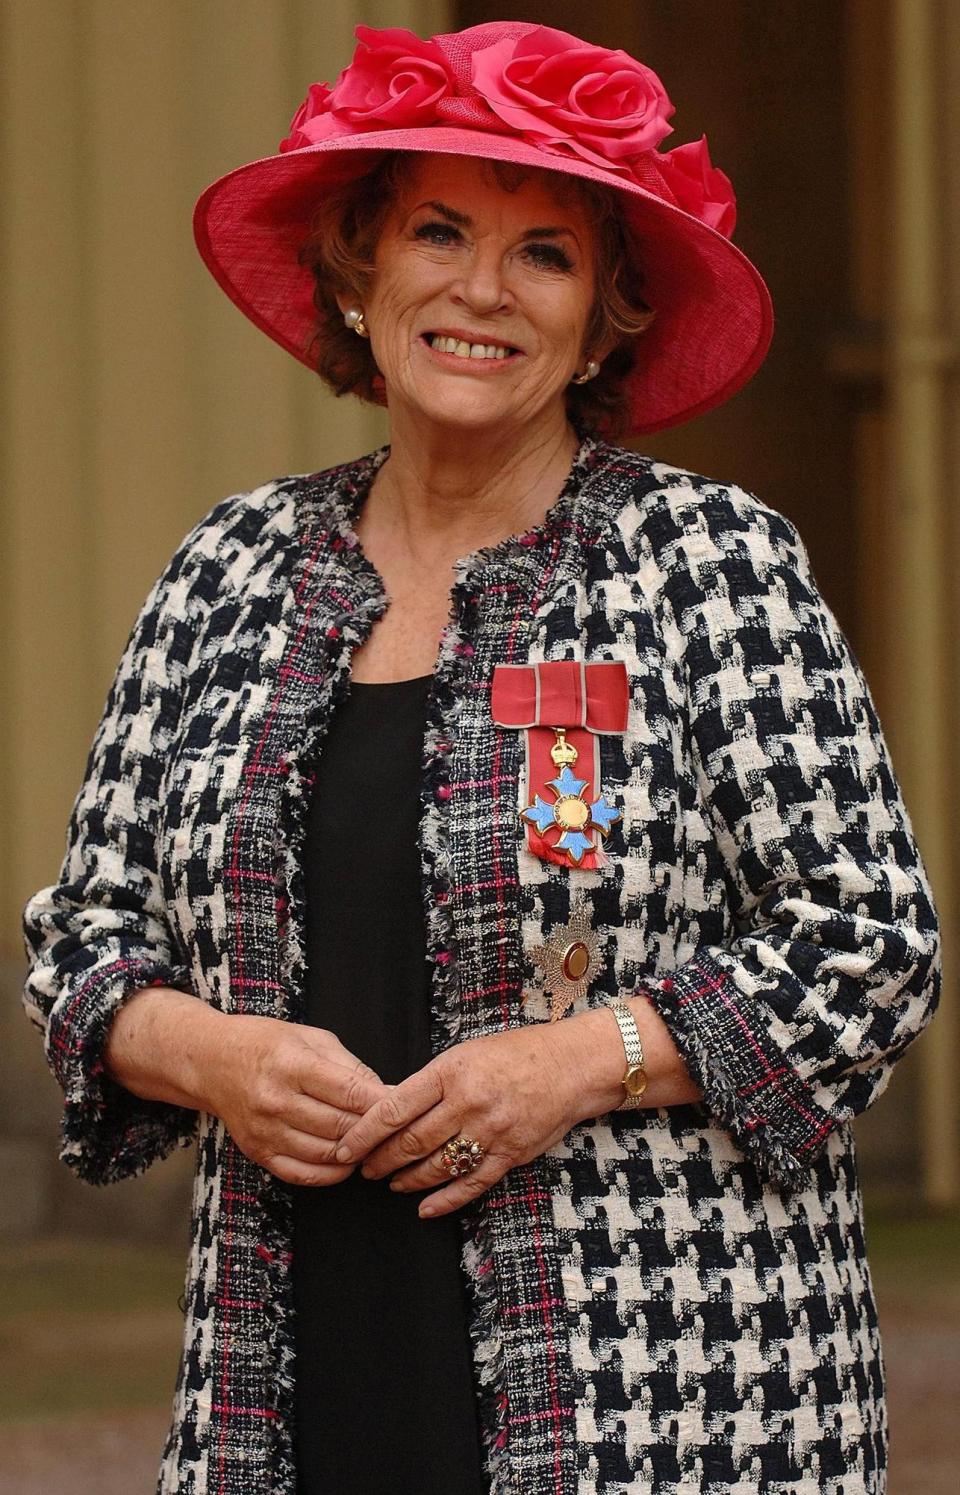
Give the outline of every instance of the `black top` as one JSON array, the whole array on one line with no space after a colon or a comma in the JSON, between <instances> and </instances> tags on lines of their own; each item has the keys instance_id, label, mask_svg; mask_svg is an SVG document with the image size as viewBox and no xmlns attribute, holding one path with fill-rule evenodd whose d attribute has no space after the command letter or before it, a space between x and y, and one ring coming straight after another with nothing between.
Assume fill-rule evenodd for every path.
<instances>
[{"instance_id":1,"label":"black top","mask_svg":"<svg viewBox=\"0 0 960 1495\"><path fill-rule=\"evenodd\" d=\"M294 1189L293 1272L295 1310L298 1495L367 1495L386 1490L403 1495L485 1495L464 1281L460 1263L462 1231L458 1213L421 1221L416 1210L425 1193L392 1194L386 1180L365 1180L358 1170L338 1185ZM320 761L309 811L305 852L308 1023L329 1028L388 1083L396 1083L429 1061L430 981L426 959L418 843L422 746L429 677L386 684L356 683L333 719Z\"/></svg>"}]
</instances>

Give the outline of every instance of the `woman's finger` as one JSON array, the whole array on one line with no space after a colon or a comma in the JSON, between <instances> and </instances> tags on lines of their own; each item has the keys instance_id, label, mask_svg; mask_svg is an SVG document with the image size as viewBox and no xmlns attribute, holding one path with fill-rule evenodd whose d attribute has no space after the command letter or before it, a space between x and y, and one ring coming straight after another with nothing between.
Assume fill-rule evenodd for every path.
<instances>
[{"instance_id":1,"label":"woman's finger","mask_svg":"<svg viewBox=\"0 0 960 1495\"><path fill-rule=\"evenodd\" d=\"M488 1155L473 1172L455 1179L444 1187L430 1194L420 1203L418 1211L421 1218L428 1218L447 1214L471 1202L494 1186L506 1173L511 1165L510 1160Z\"/></svg>"},{"instance_id":2,"label":"woman's finger","mask_svg":"<svg viewBox=\"0 0 960 1495\"><path fill-rule=\"evenodd\" d=\"M365 1113L346 1133L336 1155L338 1163L350 1162L366 1156L396 1131L408 1125L443 1099L443 1087L438 1068L432 1063L389 1090L385 1096L376 1100Z\"/></svg>"},{"instance_id":3,"label":"woman's finger","mask_svg":"<svg viewBox=\"0 0 960 1495\"><path fill-rule=\"evenodd\" d=\"M290 1096L279 1119L296 1130L338 1142L357 1118L355 1114L317 1100L308 1095L295 1093Z\"/></svg>"},{"instance_id":4,"label":"woman's finger","mask_svg":"<svg viewBox=\"0 0 960 1495\"><path fill-rule=\"evenodd\" d=\"M285 1182L296 1185L311 1187L326 1187L342 1181L354 1171L351 1166L324 1164L310 1164L296 1158L278 1154L262 1165L271 1173Z\"/></svg>"},{"instance_id":5,"label":"woman's finger","mask_svg":"<svg viewBox=\"0 0 960 1495\"><path fill-rule=\"evenodd\" d=\"M335 1165L336 1140L317 1136L309 1132L287 1127L275 1137L274 1145L283 1155L305 1164L314 1165L326 1164Z\"/></svg>"},{"instance_id":6,"label":"woman's finger","mask_svg":"<svg viewBox=\"0 0 960 1495\"><path fill-rule=\"evenodd\" d=\"M368 1154L362 1166L364 1177L381 1178L401 1168L406 1173L411 1165L427 1160L453 1136L457 1133L459 1126L458 1118L451 1103L445 1102L425 1112L412 1123L395 1133Z\"/></svg>"},{"instance_id":7,"label":"woman's finger","mask_svg":"<svg viewBox=\"0 0 960 1495\"><path fill-rule=\"evenodd\" d=\"M368 1066L357 1060L352 1063L342 1063L327 1056L313 1053L304 1048L297 1074L297 1081L303 1093L319 1101L360 1116L367 1112L388 1090L378 1075Z\"/></svg>"},{"instance_id":8,"label":"woman's finger","mask_svg":"<svg viewBox=\"0 0 960 1495\"><path fill-rule=\"evenodd\" d=\"M274 1125L264 1129L254 1128L245 1133L241 1130L231 1134L239 1147L252 1161L273 1171L273 1162L276 1157L284 1157L308 1166L327 1166L336 1168L340 1173L344 1166L335 1162L336 1139L318 1137L311 1133L300 1131L293 1127Z\"/></svg>"},{"instance_id":9,"label":"woman's finger","mask_svg":"<svg viewBox=\"0 0 960 1495\"><path fill-rule=\"evenodd\" d=\"M390 1188L400 1192L407 1192L434 1187L441 1183L449 1182L453 1178L443 1157L443 1146L451 1137L459 1134L446 1132L440 1142L426 1155L419 1161L396 1172L390 1182ZM366 1173L366 1164L362 1170Z\"/></svg>"}]
</instances>

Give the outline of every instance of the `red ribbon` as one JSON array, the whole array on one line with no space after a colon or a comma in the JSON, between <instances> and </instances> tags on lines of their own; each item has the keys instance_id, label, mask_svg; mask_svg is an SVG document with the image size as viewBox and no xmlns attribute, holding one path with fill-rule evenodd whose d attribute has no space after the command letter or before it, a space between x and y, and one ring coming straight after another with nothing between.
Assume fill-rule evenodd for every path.
<instances>
[{"instance_id":1,"label":"red ribbon","mask_svg":"<svg viewBox=\"0 0 960 1495\"><path fill-rule=\"evenodd\" d=\"M493 719L498 726L526 730L527 803L532 804L536 793L550 804L557 798L548 784L559 772L549 754L556 741L556 729L563 728L568 743L578 750L578 759L571 772L588 784L581 797L589 803L600 796L598 734L626 732L629 706L629 688L625 664L619 662L554 661L522 665L497 665L494 671L491 706ZM604 863L597 832L593 832L595 849L586 851L580 861L575 863L565 849L555 849L563 830L557 825L547 827L543 834L526 821L528 848L539 858L568 867L590 870Z\"/></svg>"}]
</instances>

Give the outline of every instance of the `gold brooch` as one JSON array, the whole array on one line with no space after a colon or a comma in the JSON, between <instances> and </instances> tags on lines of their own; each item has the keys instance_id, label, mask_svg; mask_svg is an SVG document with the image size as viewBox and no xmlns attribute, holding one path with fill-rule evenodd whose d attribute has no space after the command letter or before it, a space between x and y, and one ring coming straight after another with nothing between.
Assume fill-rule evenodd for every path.
<instances>
[{"instance_id":1,"label":"gold brooch","mask_svg":"<svg viewBox=\"0 0 960 1495\"><path fill-rule=\"evenodd\" d=\"M598 943L583 903L579 901L575 906L566 925L554 929L546 942L530 950L531 959L542 969L544 986L550 997L550 1022L559 1020L573 1003L587 992L600 967Z\"/></svg>"}]
</instances>

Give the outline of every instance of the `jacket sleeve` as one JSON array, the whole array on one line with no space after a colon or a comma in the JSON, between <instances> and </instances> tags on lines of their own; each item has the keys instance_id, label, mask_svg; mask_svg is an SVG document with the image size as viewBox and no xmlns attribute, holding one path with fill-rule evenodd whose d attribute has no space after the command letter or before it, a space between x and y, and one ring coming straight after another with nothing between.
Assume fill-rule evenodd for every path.
<instances>
[{"instance_id":1,"label":"jacket sleeve","mask_svg":"<svg viewBox=\"0 0 960 1495\"><path fill-rule=\"evenodd\" d=\"M138 1099L104 1072L103 1051L110 1023L123 1002L140 987L162 983L190 993L190 977L168 923L157 861L156 838L161 775L178 722L184 684L189 674L200 606L209 586L209 534L200 526L183 544L147 598L116 671L69 823L66 853L57 883L38 892L24 908L24 933L30 965L23 998L29 1017L43 1032L47 1060L64 1093L61 1158L88 1182L105 1183L136 1174L192 1137L196 1113L170 1104Z\"/></svg>"},{"instance_id":2,"label":"jacket sleeve","mask_svg":"<svg viewBox=\"0 0 960 1495\"><path fill-rule=\"evenodd\" d=\"M704 811L723 860L737 934L728 944L704 946L650 993L704 1093L704 1104L767 1178L786 1186L802 1184L832 1131L864 1110L884 1090L895 1062L932 1016L940 993L939 933L932 895L868 686L833 613L818 592L803 544L790 522L740 490L720 489L699 499L694 536L670 540L663 615L669 650L682 659L692 765Z\"/></svg>"}]
</instances>

